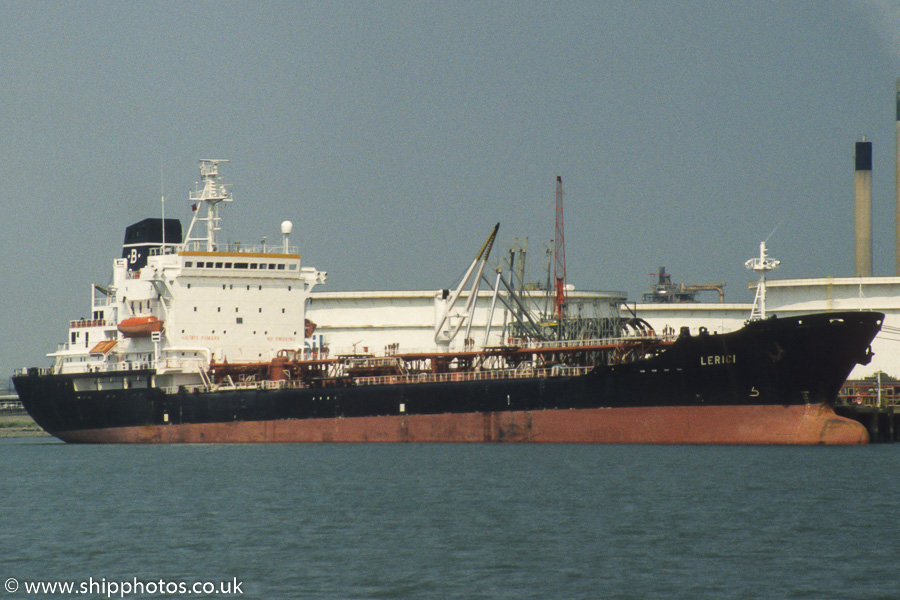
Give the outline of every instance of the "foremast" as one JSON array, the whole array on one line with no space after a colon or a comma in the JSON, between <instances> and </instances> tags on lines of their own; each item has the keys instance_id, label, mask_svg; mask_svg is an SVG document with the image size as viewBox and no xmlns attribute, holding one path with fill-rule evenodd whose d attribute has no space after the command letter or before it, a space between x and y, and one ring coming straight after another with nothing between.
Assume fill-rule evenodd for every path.
<instances>
[{"instance_id":1,"label":"foremast","mask_svg":"<svg viewBox=\"0 0 900 600\"><path fill-rule=\"evenodd\" d=\"M780 261L768 257L766 245L766 241L761 241L759 256L745 262L745 267L755 272L759 273L759 277L753 306L750 319L752 321L762 320L766 318L766 273L776 268L780 265Z\"/></svg>"}]
</instances>

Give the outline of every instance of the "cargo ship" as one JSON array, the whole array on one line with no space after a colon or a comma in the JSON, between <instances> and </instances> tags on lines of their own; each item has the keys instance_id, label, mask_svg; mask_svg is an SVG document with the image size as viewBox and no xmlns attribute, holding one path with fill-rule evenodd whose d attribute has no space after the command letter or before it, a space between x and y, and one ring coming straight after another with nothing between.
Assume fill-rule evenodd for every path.
<instances>
[{"instance_id":1,"label":"cargo ship","mask_svg":"<svg viewBox=\"0 0 900 600\"><path fill-rule=\"evenodd\" d=\"M885 317L878 312L836 312L749 320L743 328L730 333L654 331L640 319L608 315L573 336L560 320L547 336L525 321L491 345L475 346L471 338L457 339L472 309L451 310L465 295L463 287L435 292L435 347L425 351L388 346L382 354L354 353L332 356L305 315L312 288L325 283L326 273L301 264L300 253L290 244L291 222L282 223L283 244L271 246L220 245L221 206L233 200L219 173L221 160L200 161L201 184L190 196L194 215L185 234L178 219L151 218L127 227L121 258L114 259L112 285L91 287L91 318L70 321L67 341L51 354L52 366L26 368L12 378L25 409L42 428L63 441L89 443L218 442L547 442L778 444L857 444L869 441L864 426L834 414L833 401L854 366L871 360L870 345ZM496 227L469 269L479 281L496 232ZM501 299L515 313L524 313L510 289Z\"/></svg>"}]
</instances>

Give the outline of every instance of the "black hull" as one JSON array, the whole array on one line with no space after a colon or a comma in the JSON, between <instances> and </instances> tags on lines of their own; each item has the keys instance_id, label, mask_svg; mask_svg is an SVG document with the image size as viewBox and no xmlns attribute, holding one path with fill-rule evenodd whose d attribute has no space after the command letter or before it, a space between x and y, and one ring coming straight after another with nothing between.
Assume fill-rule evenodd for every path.
<instances>
[{"instance_id":1,"label":"black hull","mask_svg":"<svg viewBox=\"0 0 900 600\"><path fill-rule=\"evenodd\" d=\"M38 424L53 435L72 441L298 441L326 439L321 433L355 424L347 440L369 441L368 427L376 430L381 441L457 441L502 438L519 441L727 441L752 443L767 438L745 420L778 414L788 407L830 406L854 365L868 360L869 345L881 326L883 314L868 312L827 313L755 322L734 333L683 336L654 358L615 366L599 367L582 376L290 389L242 389L200 393L167 394L153 386L76 392L78 378L97 378L98 374L68 375L22 375L13 380L25 408ZM651 419L654 429L633 440L624 429L636 427L634 419ZM479 415L509 421L518 435L504 435L501 425L486 427ZM221 433L226 425L259 423L232 437ZM533 429L535 421L548 433L554 426L540 424L561 419L560 432L544 435ZM409 422L415 422L434 435L408 434ZM287 433L267 435L270 424L290 425ZM153 384L153 371L127 374ZM673 438L671 428L693 428L695 432ZM622 414L622 431L616 431L616 410ZM102 373L104 378L114 382L116 373ZM810 416L790 413L805 423ZM183 428L185 435L165 434ZM729 419L718 427L714 419ZM735 428L749 433L728 433Z\"/></svg>"}]
</instances>

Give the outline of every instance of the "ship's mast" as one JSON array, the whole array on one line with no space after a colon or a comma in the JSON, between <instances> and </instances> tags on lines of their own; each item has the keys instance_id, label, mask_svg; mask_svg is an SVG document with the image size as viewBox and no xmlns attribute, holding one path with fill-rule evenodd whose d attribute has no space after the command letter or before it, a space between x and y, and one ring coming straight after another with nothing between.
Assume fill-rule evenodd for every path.
<instances>
[{"instance_id":1,"label":"ship's mast","mask_svg":"<svg viewBox=\"0 0 900 600\"><path fill-rule=\"evenodd\" d=\"M751 321L766 319L766 273L776 268L780 265L780 261L769 258L767 254L766 241L761 241L759 257L751 259L745 262L745 267L760 274L760 278L757 287L755 299L750 318Z\"/></svg>"},{"instance_id":2,"label":"ship's mast","mask_svg":"<svg viewBox=\"0 0 900 600\"><path fill-rule=\"evenodd\" d=\"M185 237L184 245L185 249L193 242L206 242L206 252L216 252L216 234L220 229L219 225L220 219L218 212L219 204L223 202L231 202L232 198L227 186L219 181L218 164L230 161L222 159L200 159L200 165L201 183L202 187L188 196L190 200L194 214L191 224ZM206 222L206 237L192 237L195 225L199 221ZM202 204L206 205L205 216L201 216L203 209Z\"/></svg>"}]
</instances>

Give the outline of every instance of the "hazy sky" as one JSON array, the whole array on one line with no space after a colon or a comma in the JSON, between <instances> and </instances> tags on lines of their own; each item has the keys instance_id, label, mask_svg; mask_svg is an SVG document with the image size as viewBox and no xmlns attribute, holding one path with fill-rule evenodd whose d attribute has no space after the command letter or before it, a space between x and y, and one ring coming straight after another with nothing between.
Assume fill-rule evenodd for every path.
<instances>
[{"instance_id":1,"label":"hazy sky","mask_svg":"<svg viewBox=\"0 0 900 600\"><path fill-rule=\"evenodd\" d=\"M894 85L900 73L900 4L885 1L767 2L658 2L0 2L0 199L2 207L2 370L50 363L43 356L65 340L68 320L89 315L90 284L107 284L127 224L158 214L163 191L168 215L189 219L188 193L198 178L198 158L231 159L221 170L234 189L221 239L240 241L278 240L280 221L290 219L306 264L329 272L326 290L436 289L453 285L496 222L501 222L497 256L516 238L529 238L531 281L545 278L544 248L554 237L555 177L564 181L568 278L577 288L619 290L638 300L662 264L682 283L725 281L728 301L752 301L743 264L780 222L768 246L784 264L774 277L853 276L853 144L864 134L874 143L874 273L894 275Z\"/></svg>"}]
</instances>

